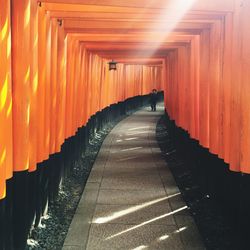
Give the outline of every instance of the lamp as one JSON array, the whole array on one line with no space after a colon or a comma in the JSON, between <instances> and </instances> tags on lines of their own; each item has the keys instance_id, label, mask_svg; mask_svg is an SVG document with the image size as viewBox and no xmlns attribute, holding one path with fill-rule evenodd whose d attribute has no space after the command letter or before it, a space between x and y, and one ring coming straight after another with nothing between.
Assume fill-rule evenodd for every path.
<instances>
[{"instance_id":1,"label":"lamp","mask_svg":"<svg viewBox=\"0 0 250 250\"><path fill-rule=\"evenodd\" d=\"M117 69L116 66L117 62L116 62L113 60L107 64L109 64L109 70L116 70Z\"/></svg>"}]
</instances>

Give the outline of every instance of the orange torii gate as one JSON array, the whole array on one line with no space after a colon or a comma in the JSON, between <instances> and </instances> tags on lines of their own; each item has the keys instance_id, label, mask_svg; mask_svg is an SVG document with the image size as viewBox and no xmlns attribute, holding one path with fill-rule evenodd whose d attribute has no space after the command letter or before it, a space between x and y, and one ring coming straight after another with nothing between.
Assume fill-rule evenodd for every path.
<instances>
[{"instance_id":1,"label":"orange torii gate","mask_svg":"<svg viewBox=\"0 0 250 250\"><path fill-rule=\"evenodd\" d=\"M104 59L86 50L85 45L73 36L67 35L64 28L64 24L59 25L57 19L51 17L44 4L40 5L33 1L27 1L13 1L12 13L10 13L10 1L3 1L1 11L1 101L1 141L0 156L1 174L0 197L5 198L5 180L11 178L13 171L35 171L37 163L44 161L52 154L60 151L61 146L66 138L73 136L78 128L85 125L89 118L97 112L110 105L124 100L130 97L149 93L152 88L161 89L161 65L118 65L118 72L108 72L108 59ZM142 78L143 74L148 74L148 78ZM12 19L12 25L10 28L10 19Z\"/></svg>"},{"instance_id":2,"label":"orange torii gate","mask_svg":"<svg viewBox=\"0 0 250 250\"><path fill-rule=\"evenodd\" d=\"M90 117L109 106L135 96L148 94L153 88L165 91L165 108L176 125L184 129L205 148L229 164L230 171L250 174L250 97L249 71L250 45L250 31L248 25L250 6L250 0L187 0L184 5L182 0L157 0L146 6L144 0L111 1L107 0L98 1L84 0L22 0L0 0L0 164L0 200L6 199L6 181L11 180L16 173L28 172L33 173L37 168L37 164L45 161L52 155L61 151L61 147L67 138L73 137L78 129L86 125ZM117 71L108 71L108 62L112 59L119 61Z\"/></svg>"}]
</instances>

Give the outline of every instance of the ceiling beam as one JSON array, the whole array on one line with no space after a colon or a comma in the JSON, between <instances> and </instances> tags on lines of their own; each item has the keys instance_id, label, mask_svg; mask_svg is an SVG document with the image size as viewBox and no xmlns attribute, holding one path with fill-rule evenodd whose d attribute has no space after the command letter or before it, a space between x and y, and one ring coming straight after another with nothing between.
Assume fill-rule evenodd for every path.
<instances>
[{"instance_id":1,"label":"ceiling beam","mask_svg":"<svg viewBox=\"0 0 250 250\"><path fill-rule=\"evenodd\" d=\"M161 22L162 23L157 22L143 21L145 22L128 21L130 22L122 21L105 21L87 20L83 21L79 20L67 19L64 22L64 26L66 30L69 29L74 30L89 29L98 30L102 29L119 30L129 30L152 31L174 31L175 29L179 29L183 30L188 29L198 29L198 30L210 28L210 24L205 23L187 22L179 22L175 21Z\"/></svg>"},{"instance_id":2,"label":"ceiling beam","mask_svg":"<svg viewBox=\"0 0 250 250\"><path fill-rule=\"evenodd\" d=\"M128 42L122 43L116 43L110 42L112 43L106 42L93 42L91 43L84 43L85 47L86 48L91 51L92 50L98 51L115 50L117 51L122 50L144 50L151 49L156 47L160 44L156 43L126 43ZM186 46L186 43L174 42L176 43L165 43L161 44L160 48L158 49L162 50L172 48L178 48L182 46Z\"/></svg>"},{"instance_id":3,"label":"ceiling beam","mask_svg":"<svg viewBox=\"0 0 250 250\"><path fill-rule=\"evenodd\" d=\"M194 36L195 35L172 35L171 33L167 34L166 34L159 32L153 32L155 33L139 34L84 34L77 33L67 34L69 35L73 38L80 41L85 42L128 42L141 43L145 43L149 42L150 43L154 42L156 46L157 45L170 42L190 42Z\"/></svg>"},{"instance_id":4,"label":"ceiling beam","mask_svg":"<svg viewBox=\"0 0 250 250\"><path fill-rule=\"evenodd\" d=\"M181 10L185 8L194 10L219 11L234 11L234 0L208 0L210 1L204 0L184 0L186 1L180 0L159 0L149 1L145 2L145 0L125 0L127 1L121 0L65 0L43 0L41 2L51 3L74 4L84 5L101 6L110 6L130 8L142 8L161 9ZM39 3L41 0L38 0Z\"/></svg>"},{"instance_id":5,"label":"ceiling beam","mask_svg":"<svg viewBox=\"0 0 250 250\"><path fill-rule=\"evenodd\" d=\"M163 22L177 19L174 13L167 14L169 15L158 13L130 13L122 12L124 13L110 12L90 12L80 11L76 9L75 11L69 11L65 10L50 10L50 16L55 18L72 19L76 19L80 21L83 20L110 20L117 21L115 20L125 21L129 20L130 21L142 22L146 21ZM181 20L195 22L200 22L213 23L214 20L221 19L225 14L215 13L214 14L208 13L197 13L193 12L191 13L187 13L182 16Z\"/></svg>"}]
</instances>

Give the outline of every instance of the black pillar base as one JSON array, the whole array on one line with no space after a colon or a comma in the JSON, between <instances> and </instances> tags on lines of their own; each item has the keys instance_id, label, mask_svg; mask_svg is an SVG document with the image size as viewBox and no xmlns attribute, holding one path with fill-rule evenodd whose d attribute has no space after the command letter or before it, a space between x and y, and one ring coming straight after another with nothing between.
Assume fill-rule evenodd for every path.
<instances>
[{"instance_id":1,"label":"black pillar base","mask_svg":"<svg viewBox=\"0 0 250 250\"><path fill-rule=\"evenodd\" d=\"M16 172L13 177L13 229L13 241L14 249L17 250L21 250L25 249L28 234L29 230L28 223L28 209L29 205L28 196L28 174L27 170L22 172Z\"/></svg>"}]
</instances>

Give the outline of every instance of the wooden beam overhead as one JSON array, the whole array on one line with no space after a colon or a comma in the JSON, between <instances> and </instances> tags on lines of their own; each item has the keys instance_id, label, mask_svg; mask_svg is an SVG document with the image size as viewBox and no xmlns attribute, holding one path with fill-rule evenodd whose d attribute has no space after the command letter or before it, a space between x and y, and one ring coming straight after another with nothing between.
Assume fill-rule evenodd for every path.
<instances>
[{"instance_id":1,"label":"wooden beam overhead","mask_svg":"<svg viewBox=\"0 0 250 250\"><path fill-rule=\"evenodd\" d=\"M168 15L160 13L130 13L122 12L124 13L110 12L90 12L75 10L77 11L69 11L65 10L49 10L51 17L68 19L87 20L111 20L116 21L114 20L127 21L135 21L139 22L150 21L160 22L165 21L175 20L176 16L173 12ZM181 19L185 21L213 23L214 20L221 19L224 15L224 13L212 13L214 14L209 13L191 12L193 13L187 12L189 13L184 14Z\"/></svg>"},{"instance_id":2,"label":"wooden beam overhead","mask_svg":"<svg viewBox=\"0 0 250 250\"><path fill-rule=\"evenodd\" d=\"M42 0L41 3L48 14L51 18L63 20L63 27L67 36L73 38L84 45L91 52L106 58L132 59L136 60L136 57L144 59L154 57L165 58L168 52L172 50L177 50L183 46L188 46L193 39L201 34L205 30L210 30L212 26L219 22L223 23L226 13L234 9L234 0L157 0L144 2L146 0L81 0Z\"/></svg>"},{"instance_id":3,"label":"wooden beam overhead","mask_svg":"<svg viewBox=\"0 0 250 250\"><path fill-rule=\"evenodd\" d=\"M154 42L159 45L164 43L173 42L190 42L193 37L193 35L178 35L166 34L159 32L153 32L155 33L141 34L82 34L78 33L72 34L68 34L71 36L75 39L84 42L124 42L145 43L149 42L150 43Z\"/></svg>"},{"instance_id":4,"label":"wooden beam overhead","mask_svg":"<svg viewBox=\"0 0 250 250\"><path fill-rule=\"evenodd\" d=\"M180 0L157 0L145 2L145 0L125 0L127 1L121 0L42 0L42 2L50 3L73 4L83 5L102 6L111 6L127 8L143 8L160 9L164 9L179 10L185 7L189 9L195 10L218 11L233 11L234 7L234 0L209 0L211 1L203 0L184 0L186 1Z\"/></svg>"},{"instance_id":5,"label":"wooden beam overhead","mask_svg":"<svg viewBox=\"0 0 250 250\"><path fill-rule=\"evenodd\" d=\"M104 35L108 34L110 35L115 34L115 35L119 34L123 35L124 34L132 34L130 35L137 34L141 34L151 36L153 32L145 31L143 31L139 29L80 29L68 28L64 30L67 31L65 32L72 34L72 33L77 34L77 33L82 34L95 34ZM189 29L175 29L174 32L172 30L171 35L189 35L187 36L194 35L198 35L201 33L202 29L195 29L197 30L192 29L188 30ZM157 30L157 32L162 32L161 30ZM167 35L168 33L164 34Z\"/></svg>"},{"instance_id":6,"label":"wooden beam overhead","mask_svg":"<svg viewBox=\"0 0 250 250\"><path fill-rule=\"evenodd\" d=\"M113 43L105 42L107 43L99 42L95 42L89 43L83 42L85 47L89 50L91 51L93 50L98 51L117 50L115 51L126 50L143 50L152 49L156 47L160 44L156 43ZM174 43L165 43L161 44L160 48L157 49L162 50L173 48L178 48L182 46L186 46L187 44L188 43L183 43L178 42Z\"/></svg>"},{"instance_id":7,"label":"wooden beam overhead","mask_svg":"<svg viewBox=\"0 0 250 250\"><path fill-rule=\"evenodd\" d=\"M150 58L157 57L157 58L161 57L166 56L168 52L174 50L171 48L163 50L142 50L144 51L130 50L118 51L114 50L106 51L99 51L91 50L92 53L100 55L102 57L106 57L110 58L115 57L136 58L138 57L143 58Z\"/></svg>"},{"instance_id":8,"label":"wooden beam overhead","mask_svg":"<svg viewBox=\"0 0 250 250\"><path fill-rule=\"evenodd\" d=\"M168 21L170 22L151 22L147 21L143 22L138 22L132 21L134 22L118 21L101 21L89 20L83 21L75 20L69 19L71 20L65 19L64 24L65 29L77 30L86 29L91 29L95 30L95 29L99 30L103 29L118 30L128 30L151 31L163 31L161 32L168 31L174 31L175 29L179 29L183 30L188 29L198 29L198 30L210 28L210 24L205 23L187 22L177 22L179 23Z\"/></svg>"},{"instance_id":9,"label":"wooden beam overhead","mask_svg":"<svg viewBox=\"0 0 250 250\"><path fill-rule=\"evenodd\" d=\"M135 58L137 59L133 58L121 58L117 57L115 60L119 63L131 64L135 64L152 65L157 65L161 66L163 63L165 59L166 58L161 57L157 58ZM110 58L105 58L108 59L110 60Z\"/></svg>"}]
</instances>

